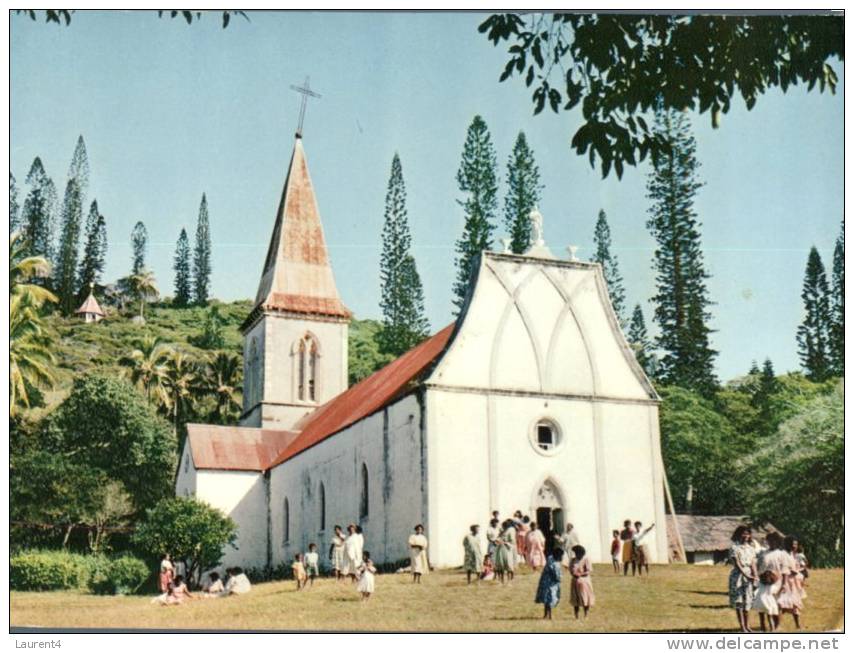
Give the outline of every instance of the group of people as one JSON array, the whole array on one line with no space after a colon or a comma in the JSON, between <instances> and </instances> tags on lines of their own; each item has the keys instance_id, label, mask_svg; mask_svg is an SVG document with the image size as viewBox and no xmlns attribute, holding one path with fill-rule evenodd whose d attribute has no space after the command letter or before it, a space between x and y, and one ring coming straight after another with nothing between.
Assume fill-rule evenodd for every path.
<instances>
[{"instance_id":1,"label":"group of people","mask_svg":"<svg viewBox=\"0 0 854 653\"><path fill-rule=\"evenodd\" d=\"M375 585L374 578L376 570L369 551L364 551L364 534L361 526L352 523L347 526L347 534L340 525L335 525L332 540L329 551L329 560L332 571L338 581L350 578L352 582L356 584L356 589L360 594L363 601L369 599L374 590ZM314 545L309 545L309 556Z\"/></svg>"},{"instance_id":2,"label":"group of people","mask_svg":"<svg viewBox=\"0 0 854 653\"><path fill-rule=\"evenodd\" d=\"M759 613L761 630L775 631L779 627L781 614L790 613L797 629L801 627L800 619L806 597L805 584L809 574L808 562L798 538L791 536L784 537L776 532L767 533L764 548L754 539L750 527L740 524L733 533L728 561L734 566L729 577L729 606L736 610L739 626L743 632L752 632L749 623L749 614L751 610Z\"/></svg>"},{"instance_id":3,"label":"group of people","mask_svg":"<svg viewBox=\"0 0 854 653\"><path fill-rule=\"evenodd\" d=\"M162 554L161 559L158 583L161 594L152 599L152 603L156 603L164 606L179 605L188 599L205 598L216 598L234 595L247 594L251 589L251 582L240 567L227 568L225 581L222 580L217 572L211 572L207 582L203 587L201 592L194 594L189 591L183 574L178 574L169 554Z\"/></svg>"},{"instance_id":4,"label":"group of people","mask_svg":"<svg viewBox=\"0 0 854 653\"><path fill-rule=\"evenodd\" d=\"M623 575L627 575L630 566L633 575L641 576L644 570L649 575L649 551L645 541L646 537L654 527L654 523L645 529L640 521L633 522L629 519L625 519L622 530L613 530L610 550L612 562L615 573L619 573L622 563Z\"/></svg>"},{"instance_id":5,"label":"group of people","mask_svg":"<svg viewBox=\"0 0 854 653\"><path fill-rule=\"evenodd\" d=\"M584 547L579 544L571 548L572 556L569 560L568 567L570 578L570 602L577 620L581 609L586 618L595 601L591 577L593 566L586 554ZM546 564L541 574L534 602L544 606L543 619L552 619L552 610L560 603L561 593L562 562L565 551L557 546L547 558Z\"/></svg>"},{"instance_id":6,"label":"group of people","mask_svg":"<svg viewBox=\"0 0 854 653\"><path fill-rule=\"evenodd\" d=\"M486 531L487 550L485 556L481 550L480 526L476 524L470 525L470 533L463 538L464 558L463 570L467 573L467 580L470 585L473 578L479 580L500 580L502 584L513 580L517 566L524 563L534 570L543 570L548 562L547 551L553 548L563 550L566 567L573 558L573 547L581 544L573 524L567 524L565 533L555 535L550 547L539 525L520 511L516 511L511 518L501 520L498 511L494 511Z\"/></svg>"}]
</instances>

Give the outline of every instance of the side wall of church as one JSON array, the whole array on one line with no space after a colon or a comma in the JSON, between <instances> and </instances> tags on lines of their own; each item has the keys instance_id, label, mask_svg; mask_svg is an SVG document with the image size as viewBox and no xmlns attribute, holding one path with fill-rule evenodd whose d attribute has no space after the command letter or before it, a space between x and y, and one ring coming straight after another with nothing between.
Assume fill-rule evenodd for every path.
<instances>
[{"instance_id":1,"label":"side wall of church","mask_svg":"<svg viewBox=\"0 0 854 653\"><path fill-rule=\"evenodd\" d=\"M308 551L308 543L317 543L323 565L328 564L328 552L336 523L345 528L350 523L359 523L364 530L365 546L377 563L400 561L408 556L407 540L415 523L426 522L425 490L426 470L422 470L422 448L421 407L417 396L409 395L309 449L270 471L273 564L290 563L296 553ZM367 473L367 506L364 505L364 469ZM360 515L366 506L368 514Z\"/></svg>"},{"instance_id":2,"label":"side wall of church","mask_svg":"<svg viewBox=\"0 0 854 653\"><path fill-rule=\"evenodd\" d=\"M267 519L264 475L258 472L213 470L204 469L197 472L197 486L196 497L221 510L235 521L238 528L238 535L235 549L227 545L221 567L239 566L246 568L260 568L265 566L267 546L266 527Z\"/></svg>"},{"instance_id":3,"label":"side wall of church","mask_svg":"<svg viewBox=\"0 0 854 653\"><path fill-rule=\"evenodd\" d=\"M347 389L348 351L348 326L346 322L329 320L310 320L292 316L268 313L244 335L244 378L249 381L249 390L244 401L244 418L241 424L248 426L289 429L303 416ZM299 398L298 387L299 360L297 353L300 341L306 337L317 345L318 356L315 377L315 398L311 401L306 387L304 400ZM253 356L253 346L258 352Z\"/></svg>"},{"instance_id":4,"label":"side wall of church","mask_svg":"<svg viewBox=\"0 0 854 653\"><path fill-rule=\"evenodd\" d=\"M197 486L197 472L190 453L189 439L185 439L185 442L180 461L178 474L176 478L175 496L184 497L196 496Z\"/></svg>"}]
</instances>

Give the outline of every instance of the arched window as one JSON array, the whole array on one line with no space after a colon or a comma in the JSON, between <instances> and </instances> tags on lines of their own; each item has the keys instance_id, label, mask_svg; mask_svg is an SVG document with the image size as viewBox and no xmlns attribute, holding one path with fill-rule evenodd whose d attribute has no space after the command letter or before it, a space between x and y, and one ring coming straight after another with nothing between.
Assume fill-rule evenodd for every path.
<instances>
[{"instance_id":1,"label":"arched window","mask_svg":"<svg viewBox=\"0 0 854 653\"><path fill-rule=\"evenodd\" d=\"M289 542L290 538L290 517L289 502L287 498L285 498L284 503L283 527L283 531L284 539L285 543Z\"/></svg>"},{"instance_id":2,"label":"arched window","mask_svg":"<svg viewBox=\"0 0 854 653\"><path fill-rule=\"evenodd\" d=\"M360 519L368 516L369 512L368 477L367 466L363 463L361 470L361 485L360 500L359 515Z\"/></svg>"},{"instance_id":3,"label":"arched window","mask_svg":"<svg viewBox=\"0 0 854 653\"><path fill-rule=\"evenodd\" d=\"M314 402L317 400L317 381L319 350L317 340L307 332L294 347L293 351L295 358L295 375L296 395L298 400Z\"/></svg>"},{"instance_id":4,"label":"arched window","mask_svg":"<svg viewBox=\"0 0 854 653\"><path fill-rule=\"evenodd\" d=\"M326 510L325 489L324 485L321 481L319 491L320 515L320 531L326 531Z\"/></svg>"}]
</instances>

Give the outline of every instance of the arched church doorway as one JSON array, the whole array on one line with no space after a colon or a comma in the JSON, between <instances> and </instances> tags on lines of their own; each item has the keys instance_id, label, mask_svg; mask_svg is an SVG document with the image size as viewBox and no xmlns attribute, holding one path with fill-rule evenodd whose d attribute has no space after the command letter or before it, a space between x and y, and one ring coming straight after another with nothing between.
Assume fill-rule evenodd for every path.
<instances>
[{"instance_id":1,"label":"arched church doorway","mask_svg":"<svg viewBox=\"0 0 854 653\"><path fill-rule=\"evenodd\" d=\"M537 490L534 500L535 521L546 539L546 550L549 554L555 547L555 537L561 535L564 529L564 510L558 487L550 480L546 480Z\"/></svg>"}]
</instances>

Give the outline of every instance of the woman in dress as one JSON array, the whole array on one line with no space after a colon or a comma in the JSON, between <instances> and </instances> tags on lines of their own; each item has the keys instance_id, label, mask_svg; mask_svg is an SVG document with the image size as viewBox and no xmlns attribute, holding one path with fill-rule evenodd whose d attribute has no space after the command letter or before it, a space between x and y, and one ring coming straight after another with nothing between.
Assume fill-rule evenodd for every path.
<instances>
[{"instance_id":1,"label":"woman in dress","mask_svg":"<svg viewBox=\"0 0 854 653\"><path fill-rule=\"evenodd\" d=\"M755 584L758 580L755 549L750 542L750 530L746 525L741 525L736 528L732 536L729 556L733 566L729 576L729 605L736 611L739 625L742 632L750 632L748 612L751 608L754 598Z\"/></svg>"},{"instance_id":2,"label":"woman in dress","mask_svg":"<svg viewBox=\"0 0 854 653\"><path fill-rule=\"evenodd\" d=\"M515 551L517 555L517 562L522 563L526 558L526 553L527 535L530 531L530 518L526 516L523 517L520 511L516 511L517 518L514 521L514 526L516 529L516 547Z\"/></svg>"},{"instance_id":3,"label":"woman in dress","mask_svg":"<svg viewBox=\"0 0 854 653\"><path fill-rule=\"evenodd\" d=\"M171 557L167 552L161 556L159 576L159 586L161 593L166 594L174 577L174 567L171 561Z\"/></svg>"},{"instance_id":4,"label":"woman in dress","mask_svg":"<svg viewBox=\"0 0 854 653\"><path fill-rule=\"evenodd\" d=\"M634 554L634 545L633 540L635 533L630 519L625 519L623 529L620 533L620 538L622 542L622 554L623 570L624 576L626 575L630 564L631 564L634 577L636 570L636 562Z\"/></svg>"},{"instance_id":5,"label":"woman in dress","mask_svg":"<svg viewBox=\"0 0 854 653\"><path fill-rule=\"evenodd\" d=\"M478 537L479 526L475 524L470 526L470 534L466 535L463 541L464 555L464 562L463 569L466 573L467 577L467 584L471 584L473 574L477 580L480 580L480 575L483 570L483 555L481 549L480 541Z\"/></svg>"},{"instance_id":6,"label":"woman in dress","mask_svg":"<svg viewBox=\"0 0 854 653\"><path fill-rule=\"evenodd\" d=\"M503 524L501 532L498 537L496 545L495 558L495 570L503 585L505 579L512 582L515 572L515 531L512 520L507 519Z\"/></svg>"},{"instance_id":7,"label":"woman in dress","mask_svg":"<svg viewBox=\"0 0 854 653\"><path fill-rule=\"evenodd\" d=\"M362 560L360 538L356 531L356 527L353 523L348 526L348 534L344 543L344 562L342 568L342 576L351 576L352 582L356 582L357 569L362 565Z\"/></svg>"},{"instance_id":8,"label":"woman in dress","mask_svg":"<svg viewBox=\"0 0 854 653\"><path fill-rule=\"evenodd\" d=\"M545 538L542 532L537 526L536 522L531 522L530 531L527 535L526 549L527 559L527 563L532 569L537 570L542 568L546 565L545 546ZM563 555L558 560L559 563Z\"/></svg>"},{"instance_id":9,"label":"woman in dress","mask_svg":"<svg viewBox=\"0 0 854 653\"><path fill-rule=\"evenodd\" d=\"M424 528L422 524L415 525L414 534L410 535L408 542L410 553L411 568L413 576L413 582L420 584L422 575L429 572L429 565L427 555L428 540L424 534Z\"/></svg>"},{"instance_id":10,"label":"woman in dress","mask_svg":"<svg viewBox=\"0 0 854 653\"><path fill-rule=\"evenodd\" d=\"M783 549L789 556L790 573L785 576L777 602L781 613L788 613L792 614L796 629L801 629L800 618L803 608L803 598L802 585L799 581L799 572L800 566L795 556L798 541L792 536L786 536L783 541Z\"/></svg>"},{"instance_id":11,"label":"woman in dress","mask_svg":"<svg viewBox=\"0 0 854 653\"><path fill-rule=\"evenodd\" d=\"M769 631L774 632L779 626L780 609L778 599L787 575L792 571L791 556L782 549L783 538L779 533L771 532L766 537L766 542L768 549L760 554L757 565L759 577L759 588L755 595L752 608L760 613L760 626L765 632L766 614Z\"/></svg>"},{"instance_id":12,"label":"woman in dress","mask_svg":"<svg viewBox=\"0 0 854 653\"><path fill-rule=\"evenodd\" d=\"M342 573L345 565L345 540L346 538L340 525L334 525L334 533L330 547L329 554L330 564L333 570L336 579L340 581L346 575Z\"/></svg>"},{"instance_id":13,"label":"woman in dress","mask_svg":"<svg viewBox=\"0 0 854 653\"><path fill-rule=\"evenodd\" d=\"M362 555L362 561L357 571L359 578L356 590L360 592L362 601L367 601L374 591L375 585L374 576L377 572L371 559L369 551L364 551Z\"/></svg>"},{"instance_id":14,"label":"woman in dress","mask_svg":"<svg viewBox=\"0 0 854 653\"><path fill-rule=\"evenodd\" d=\"M585 618L587 617L589 610L595 603L595 598L592 585L591 574L593 568L584 548L580 545L576 545L572 549L574 557L570 563L569 570L572 577L570 602L574 610L575 618L578 619L580 608L583 608Z\"/></svg>"},{"instance_id":15,"label":"woman in dress","mask_svg":"<svg viewBox=\"0 0 854 653\"><path fill-rule=\"evenodd\" d=\"M539 580L537 591L535 598L535 603L542 603L544 607L543 619L552 619L552 609L557 606L560 600L561 566L561 560L563 556L563 552L560 548L556 548L545 564Z\"/></svg>"}]
</instances>

